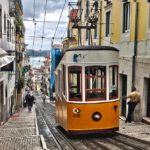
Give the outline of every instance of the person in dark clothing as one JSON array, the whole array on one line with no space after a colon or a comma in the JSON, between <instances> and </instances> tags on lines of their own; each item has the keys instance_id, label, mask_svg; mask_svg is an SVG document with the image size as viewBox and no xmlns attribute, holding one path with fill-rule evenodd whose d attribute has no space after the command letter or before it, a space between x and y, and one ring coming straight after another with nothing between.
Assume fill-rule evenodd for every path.
<instances>
[{"instance_id":1,"label":"person in dark clothing","mask_svg":"<svg viewBox=\"0 0 150 150\"><path fill-rule=\"evenodd\" d=\"M34 100L34 96L28 93L26 96L27 105L28 107L28 111L31 111L33 104Z\"/></svg>"},{"instance_id":2,"label":"person in dark clothing","mask_svg":"<svg viewBox=\"0 0 150 150\"><path fill-rule=\"evenodd\" d=\"M141 96L139 92L135 90L137 89L134 87L133 86L132 91L129 95L124 98L127 98L125 99L130 98L130 101L128 103L128 113L127 117L125 121L126 123L129 122L129 124L132 120L132 115L134 110L136 106L140 101L141 100Z\"/></svg>"},{"instance_id":3,"label":"person in dark clothing","mask_svg":"<svg viewBox=\"0 0 150 150\"><path fill-rule=\"evenodd\" d=\"M46 97L44 93L42 95L43 103L45 104Z\"/></svg>"}]
</instances>

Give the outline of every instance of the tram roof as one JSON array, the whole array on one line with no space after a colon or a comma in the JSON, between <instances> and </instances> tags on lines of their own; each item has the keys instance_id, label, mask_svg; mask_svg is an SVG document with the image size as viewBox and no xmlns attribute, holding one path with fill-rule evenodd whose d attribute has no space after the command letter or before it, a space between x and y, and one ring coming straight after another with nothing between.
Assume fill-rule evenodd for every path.
<instances>
[{"instance_id":1,"label":"tram roof","mask_svg":"<svg viewBox=\"0 0 150 150\"><path fill-rule=\"evenodd\" d=\"M109 46L83 46L79 47L75 47L64 50L67 52L68 51L81 51L79 50L83 51L86 50L84 51L89 50L106 50L110 51L108 50L115 51L119 51L117 48Z\"/></svg>"}]
</instances>

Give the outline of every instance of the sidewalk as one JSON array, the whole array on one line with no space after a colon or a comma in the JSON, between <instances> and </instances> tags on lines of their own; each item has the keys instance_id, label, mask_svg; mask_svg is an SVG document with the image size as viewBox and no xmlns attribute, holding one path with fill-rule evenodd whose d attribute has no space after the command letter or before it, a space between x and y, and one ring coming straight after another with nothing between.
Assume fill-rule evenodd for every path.
<instances>
[{"instance_id":1,"label":"sidewalk","mask_svg":"<svg viewBox=\"0 0 150 150\"><path fill-rule=\"evenodd\" d=\"M129 136L136 139L143 140L150 143L150 125L143 122L145 122L150 123L150 119L146 118L143 119L147 121L141 122L137 122L125 123L125 121L121 119L120 120L120 127L118 133L123 134L127 136Z\"/></svg>"},{"instance_id":2,"label":"sidewalk","mask_svg":"<svg viewBox=\"0 0 150 150\"><path fill-rule=\"evenodd\" d=\"M8 122L1 126L0 127L0 150L45 150L47 149L46 146L44 139L42 135L39 135L38 130L36 119L35 107L33 107L31 112L28 112L28 109L26 108L23 109L13 115L8 121Z\"/></svg>"}]
</instances>

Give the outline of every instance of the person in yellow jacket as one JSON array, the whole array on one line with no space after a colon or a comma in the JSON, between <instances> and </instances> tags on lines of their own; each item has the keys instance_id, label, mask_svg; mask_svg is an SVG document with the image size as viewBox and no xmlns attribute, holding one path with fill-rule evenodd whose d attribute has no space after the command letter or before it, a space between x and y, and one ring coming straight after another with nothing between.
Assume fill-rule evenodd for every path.
<instances>
[{"instance_id":1,"label":"person in yellow jacket","mask_svg":"<svg viewBox=\"0 0 150 150\"><path fill-rule=\"evenodd\" d=\"M141 99L141 95L140 94L136 89L136 87L134 87L133 86L132 91L129 95L125 97L126 99L130 98L130 101L128 103L128 114L125 122L127 123L128 121L130 123L132 120L132 115L135 108L138 103L139 103Z\"/></svg>"}]
</instances>

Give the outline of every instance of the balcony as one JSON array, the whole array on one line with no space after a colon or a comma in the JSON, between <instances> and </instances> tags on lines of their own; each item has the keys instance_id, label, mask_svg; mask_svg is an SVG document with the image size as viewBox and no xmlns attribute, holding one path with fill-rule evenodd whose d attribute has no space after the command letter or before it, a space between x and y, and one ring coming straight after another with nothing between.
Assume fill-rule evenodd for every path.
<instances>
[{"instance_id":1,"label":"balcony","mask_svg":"<svg viewBox=\"0 0 150 150\"><path fill-rule=\"evenodd\" d=\"M21 0L9 0L9 13L11 17L15 17L16 15L16 13L21 16L22 16L23 12L23 8Z\"/></svg>"}]
</instances>

